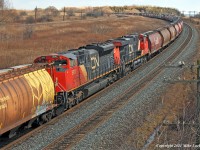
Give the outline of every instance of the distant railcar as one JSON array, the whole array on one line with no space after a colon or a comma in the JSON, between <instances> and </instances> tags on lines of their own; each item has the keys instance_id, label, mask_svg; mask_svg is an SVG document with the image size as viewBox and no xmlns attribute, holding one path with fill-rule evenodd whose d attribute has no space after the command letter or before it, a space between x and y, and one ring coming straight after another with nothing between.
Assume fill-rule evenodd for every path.
<instances>
[{"instance_id":1,"label":"distant railcar","mask_svg":"<svg viewBox=\"0 0 200 150\"><path fill-rule=\"evenodd\" d=\"M170 38L172 42L176 37L176 30L174 26L172 25L168 27L168 29L170 32L170 37L172 38Z\"/></svg>"},{"instance_id":2,"label":"distant railcar","mask_svg":"<svg viewBox=\"0 0 200 150\"><path fill-rule=\"evenodd\" d=\"M171 34L169 30L168 31L168 27L165 27L157 30L160 34L162 37L162 47L163 47L169 44L171 40Z\"/></svg>"},{"instance_id":3,"label":"distant railcar","mask_svg":"<svg viewBox=\"0 0 200 150\"><path fill-rule=\"evenodd\" d=\"M174 26L176 30L176 37L180 34L181 30L177 22L175 25L174 23Z\"/></svg>"},{"instance_id":4,"label":"distant railcar","mask_svg":"<svg viewBox=\"0 0 200 150\"><path fill-rule=\"evenodd\" d=\"M156 52L160 49L162 48L162 44L163 42L161 34L160 35L158 31L150 31L145 33L144 33L140 35L140 45L141 43L140 50L142 51L146 51L142 54L147 54L147 52L150 56L151 55Z\"/></svg>"}]
</instances>

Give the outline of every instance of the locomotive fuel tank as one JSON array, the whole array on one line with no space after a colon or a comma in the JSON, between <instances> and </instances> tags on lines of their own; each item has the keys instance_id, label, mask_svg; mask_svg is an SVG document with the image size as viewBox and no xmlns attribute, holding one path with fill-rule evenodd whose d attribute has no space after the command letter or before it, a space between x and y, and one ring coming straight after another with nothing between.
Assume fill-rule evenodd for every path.
<instances>
[{"instance_id":1,"label":"locomotive fuel tank","mask_svg":"<svg viewBox=\"0 0 200 150\"><path fill-rule=\"evenodd\" d=\"M17 74L12 74L12 76L4 76L0 74L1 78L0 79L0 135L14 128L47 111L53 108L54 96L54 85L52 80L50 76L46 70L44 69L38 69L40 70L36 70L22 74L16 73Z\"/></svg>"}]
</instances>

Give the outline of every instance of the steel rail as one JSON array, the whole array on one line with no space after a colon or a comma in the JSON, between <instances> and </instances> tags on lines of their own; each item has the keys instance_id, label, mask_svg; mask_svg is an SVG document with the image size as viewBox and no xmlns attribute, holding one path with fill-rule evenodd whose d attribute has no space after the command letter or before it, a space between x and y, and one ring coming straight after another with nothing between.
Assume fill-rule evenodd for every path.
<instances>
[{"instance_id":1,"label":"steel rail","mask_svg":"<svg viewBox=\"0 0 200 150\"><path fill-rule=\"evenodd\" d=\"M189 30L189 33L187 37L184 42L180 45L178 49L171 54L171 55L145 76L138 81L138 82L131 86L120 96L115 98L109 103L98 111L76 126L67 132L60 136L51 143L45 147L44 148L45 150L54 149L69 149L71 148L84 138L85 135L96 128L101 125L112 116L112 114L120 109L124 106L138 93L150 84L151 80L152 81L165 69L164 66L165 63L173 60L181 53L191 40L193 35L192 34L192 28L188 25L186 25Z\"/></svg>"},{"instance_id":2,"label":"steel rail","mask_svg":"<svg viewBox=\"0 0 200 150\"><path fill-rule=\"evenodd\" d=\"M133 91L133 93L138 93L140 91L151 81L159 74L155 71L152 73L153 70L148 74L152 74L148 76L150 76L155 77L150 80L150 78L142 79L128 89L124 94L117 98L112 100L111 102L94 114L88 117L88 119L83 121L77 126L76 126L63 135L59 137L59 140L57 138L54 142L54 143L47 146L46 149L52 148L51 147L51 145L55 146L55 143L65 137L70 137L73 139L75 139L75 136L78 135L76 142L75 141L75 140L70 140L75 142L69 144L71 142L68 142L69 145L67 146L73 145L82 139L87 132L83 132L88 130L88 132L97 127L111 117L112 114L127 104L131 97L135 96L134 95L130 95L126 93L132 93L131 91ZM142 66L138 68L126 76L126 77L122 78L94 95L88 98L82 102L71 109L70 109L59 116L55 118L49 122L37 128L26 134L14 141L5 146L0 148L7 149L11 149L15 147L17 145L22 143L29 138L35 135L46 128L47 127L56 123L59 119L64 117L77 110L82 106L93 100L94 98L99 96L100 95L105 93L106 90L107 92L109 88L113 88L118 84L122 82L131 76L137 71L142 70L145 66L146 65L142 65ZM181 45L179 46L179 50L174 51L172 55L178 51L182 51L180 49L184 49L184 48L187 44L190 38L192 33L190 31L187 38L183 41ZM159 54L152 59L147 63L151 64L156 57L159 57ZM162 69L164 65L164 63L169 61L168 59L163 62L163 63L159 65ZM190 25L185 25L190 29L191 31L191 27L188 26ZM91 123L93 127L94 126L93 128L89 128ZM161 70L157 66L157 71ZM164 53L169 47L164 51L161 53L165 54ZM105 111L105 115L101 113ZM118 99L121 97L122 101ZM76 132L76 130L81 132Z\"/></svg>"}]
</instances>

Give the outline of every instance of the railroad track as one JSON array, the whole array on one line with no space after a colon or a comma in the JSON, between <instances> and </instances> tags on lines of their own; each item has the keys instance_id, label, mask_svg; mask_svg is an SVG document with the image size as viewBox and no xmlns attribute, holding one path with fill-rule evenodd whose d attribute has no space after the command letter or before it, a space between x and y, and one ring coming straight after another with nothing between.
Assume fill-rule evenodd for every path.
<instances>
[{"instance_id":1,"label":"railroad track","mask_svg":"<svg viewBox=\"0 0 200 150\"><path fill-rule=\"evenodd\" d=\"M192 36L192 28L187 25L186 24L188 34L187 38L182 43L176 51L175 51L157 67L153 70L147 74L136 83L128 88L121 96L113 99L104 107L97 111L79 124L68 131L56 139L50 144L45 147L44 149L59 149L68 148L72 147L82 139L83 139L86 134L96 128L102 124L112 116L112 114L127 104L131 98L145 87L163 70L164 66L165 63L171 61L179 55L179 54L187 45L189 43ZM78 105L72 109L68 110L67 112L60 116L54 119L50 122L32 131L13 142L2 148L5 149L11 149L15 147L15 145L17 145L21 143L35 134L39 133L40 131L44 129L48 126L55 123L59 119L72 112L77 110L80 107L101 93L103 93L107 88L94 95L88 99ZM117 82L124 82L122 81L127 79L126 78L122 78L122 79ZM109 88L111 88L116 85L114 84L108 87ZM139 71L143 67L139 67L137 71ZM153 58L152 60L147 63L153 63ZM127 76L130 76L134 73L132 73Z\"/></svg>"},{"instance_id":2,"label":"railroad track","mask_svg":"<svg viewBox=\"0 0 200 150\"><path fill-rule=\"evenodd\" d=\"M76 126L67 132L65 133L50 144L48 145L44 148L45 150L54 149L69 149L71 148L82 139L83 139L85 135L102 124L112 116L112 114L127 104L135 94L142 90L145 87L155 78L159 75L159 73L163 71L164 65L165 63L170 62L176 58L180 53L187 45L192 37L192 30L190 26L186 25L188 28L188 35L184 42L180 45L178 49L173 53L158 66L143 78L142 78L136 83L129 87L121 96L114 99L104 107L77 126Z\"/></svg>"}]
</instances>

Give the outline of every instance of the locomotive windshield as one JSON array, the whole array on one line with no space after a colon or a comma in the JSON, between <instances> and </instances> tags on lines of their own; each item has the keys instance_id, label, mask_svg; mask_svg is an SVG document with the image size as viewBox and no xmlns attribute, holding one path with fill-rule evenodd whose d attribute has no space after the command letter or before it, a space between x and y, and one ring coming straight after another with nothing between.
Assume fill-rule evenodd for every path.
<instances>
[{"instance_id":1,"label":"locomotive windshield","mask_svg":"<svg viewBox=\"0 0 200 150\"><path fill-rule=\"evenodd\" d=\"M61 65L67 65L67 61L65 60L58 60L54 61L54 64L52 64L56 66Z\"/></svg>"}]
</instances>

